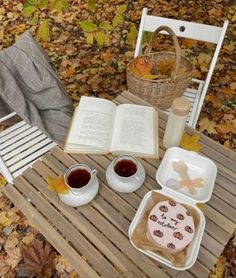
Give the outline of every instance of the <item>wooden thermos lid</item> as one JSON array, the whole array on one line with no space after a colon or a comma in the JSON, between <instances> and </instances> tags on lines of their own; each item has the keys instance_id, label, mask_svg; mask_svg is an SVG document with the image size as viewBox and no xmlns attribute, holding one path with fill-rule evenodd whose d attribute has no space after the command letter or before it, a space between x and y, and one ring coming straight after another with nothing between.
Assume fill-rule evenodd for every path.
<instances>
[{"instance_id":1,"label":"wooden thermos lid","mask_svg":"<svg viewBox=\"0 0 236 278\"><path fill-rule=\"evenodd\" d=\"M191 103L190 102L187 98L183 97L180 97L175 99L174 100L172 103L171 110L175 115L181 116L184 116L188 114L191 107Z\"/></svg>"}]
</instances>

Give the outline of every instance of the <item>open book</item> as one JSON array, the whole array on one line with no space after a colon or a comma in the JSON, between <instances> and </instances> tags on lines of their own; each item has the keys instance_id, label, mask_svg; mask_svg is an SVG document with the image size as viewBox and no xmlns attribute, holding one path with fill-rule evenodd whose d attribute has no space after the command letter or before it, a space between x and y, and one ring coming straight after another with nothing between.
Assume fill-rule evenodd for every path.
<instances>
[{"instance_id":1,"label":"open book","mask_svg":"<svg viewBox=\"0 0 236 278\"><path fill-rule=\"evenodd\" d=\"M123 104L117 105L111 101L104 99L92 97L88 97L82 96L80 102L74 112L70 129L67 138L64 149L65 152L74 153L106 154L110 152L114 154L127 154L134 155L138 157L148 157L157 158L158 156L159 145L158 122L158 113L155 109L151 107L132 104Z\"/></svg>"}]
</instances>

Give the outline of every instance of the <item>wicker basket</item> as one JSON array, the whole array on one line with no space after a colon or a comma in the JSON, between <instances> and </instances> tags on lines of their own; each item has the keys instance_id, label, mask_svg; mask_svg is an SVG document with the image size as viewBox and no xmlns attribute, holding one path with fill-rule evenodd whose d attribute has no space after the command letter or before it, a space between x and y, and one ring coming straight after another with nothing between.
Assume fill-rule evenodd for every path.
<instances>
[{"instance_id":1,"label":"wicker basket","mask_svg":"<svg viewBox=\"0 0 236 278\"><path fill-rule=\"evenodd\" d=\"M164 110L170 107L174 99L182 95L188 86L191 81L192 77L192 66L189 60L181 56L180 52L181 52L179 44L176 36L170 28L166 26L162 26L157 28L153 34L152 42L150 44L143 55L138 57L144 57L146 62L153 62L157 63L161 60L169 60L171 57L175 62L175 68L170 78L161 79L153 80L145 79L133 73L130 68L137 58L135 58L128 64L127 71L127 78L128 90L135 95L148 102L159 109ZM172 37L174 44L176 53L168 52L160 52L152 53L153 44L156 37L160 31L165 31L169 33ZM185 73L179 74L181 66L184 66L186 69Z\"/></svg>"}]
</instances>

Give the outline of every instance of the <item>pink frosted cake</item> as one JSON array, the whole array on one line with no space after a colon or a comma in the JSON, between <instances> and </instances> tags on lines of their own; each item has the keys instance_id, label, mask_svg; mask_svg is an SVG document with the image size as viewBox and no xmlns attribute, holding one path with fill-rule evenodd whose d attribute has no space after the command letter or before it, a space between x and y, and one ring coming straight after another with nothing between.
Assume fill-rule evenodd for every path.
<instances>
[{"instance_id":1,"label":"pink frosted cake","mask_svg":"<svg viewBox=\"0 0 236 278\"><path fill-rule=\"evenodd\" d=\"M164 248L168 249L169 252L174 253L180 252L182 250L191 242L194 236L195 230L194 222L192 216L185 207L174 201L170 200L171 201L163 201L156 204L151 211L148 218L147 229L147 235L148 239L158 246Z\"/></svg>"}]
</instances>

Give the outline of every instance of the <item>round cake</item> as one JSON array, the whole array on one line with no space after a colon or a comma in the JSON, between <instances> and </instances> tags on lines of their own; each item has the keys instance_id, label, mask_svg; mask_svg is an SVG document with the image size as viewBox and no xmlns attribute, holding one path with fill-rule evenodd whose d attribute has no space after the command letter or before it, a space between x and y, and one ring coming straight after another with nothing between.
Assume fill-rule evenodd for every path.
<instances>
[{"instance_id":1,"label":"round cake","mask_svg":"<svg viewBox=\"0 0 236 278\"><path fill-rule=\"evenodd\" d=\"M163 201L156 204L152 209L149 215L147 225L147 235L148 239L158 246L163 248L168 249L169 252L174 253L180 252L182 250L192 241L195 232L195 228L193 219L191 215L185 207L174 201L170 200L171 201Z\"/></svg>"}]
</instances>

